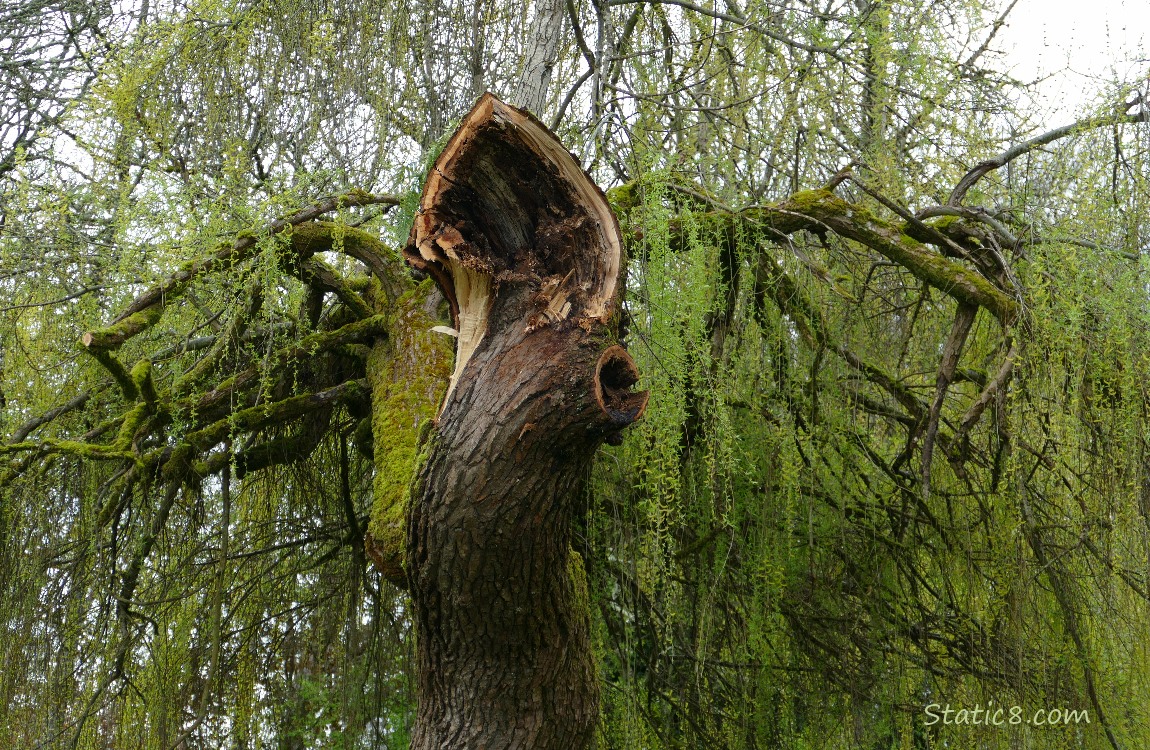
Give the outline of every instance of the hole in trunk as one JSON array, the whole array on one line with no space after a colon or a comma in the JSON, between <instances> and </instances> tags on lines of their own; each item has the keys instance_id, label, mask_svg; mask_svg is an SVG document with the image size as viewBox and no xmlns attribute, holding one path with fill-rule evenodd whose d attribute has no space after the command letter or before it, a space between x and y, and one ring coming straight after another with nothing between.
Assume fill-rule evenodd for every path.
<instances>
[{"instance_id":1,"label":"hole in trunk","mask_svg":"<svg viewBox=\"0 0 1150 750\"><path fill-rule=\"evenodd\" d=\"M638 370L632 358L622 347L617 345L609 348L603 353L597 362L594 381L597 401L614 429L620 429L638 420L645 410L649 396L647 391L633 392L629 389L639 380Z\"/></svg>"}]
</instances>

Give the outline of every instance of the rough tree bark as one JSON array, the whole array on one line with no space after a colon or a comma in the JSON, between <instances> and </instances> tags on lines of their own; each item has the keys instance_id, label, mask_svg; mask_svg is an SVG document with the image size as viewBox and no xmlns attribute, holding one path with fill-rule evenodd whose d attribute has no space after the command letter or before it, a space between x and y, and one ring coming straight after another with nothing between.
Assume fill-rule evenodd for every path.
<instances>
[{"instance_id":1,"label":"rough tree bark","mask_svg":"<svg viewBox=\"0 0 1150 750\"><path fill-rule=\"evenodd\" d=\"M588 636L589 616L582 562L570 548L570 521L578 509L596 449L642 415L648 394L629 390L639 377L632 359L618 343L618 310L623 287L622 245L618 225L602 193L555 138L537 119L488 95L481 98L440 155L428 179L405 254L410 264L432 275L450 302L457 338L455 370L411 488L406 561L416 627L419 707L412 750L472 748L578 749L591 743L598 712L597 677Z\"/></svg>"}]
</instances>

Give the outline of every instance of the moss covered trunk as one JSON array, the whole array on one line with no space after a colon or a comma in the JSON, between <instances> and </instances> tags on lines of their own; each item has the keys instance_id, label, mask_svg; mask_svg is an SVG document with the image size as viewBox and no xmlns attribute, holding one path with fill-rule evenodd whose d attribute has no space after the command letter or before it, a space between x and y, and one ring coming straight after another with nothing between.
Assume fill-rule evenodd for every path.
<instances>
[{"instance_id":1,"label":"moss covered trunk","mask_svg":"<svg viewBox=\"0 0 1150 750\"><path fill-rule=\"evenodd\" d=\"M417 635L419 712L411 748L520 748L568 750L589 746L598 717L598 685L588 634L589 618L579 561L571 558L569 528L598 446L641 416L647 395L630 391L638 376L631 358L616 342L616 312L622 262L618 228L602 194L551 134L533 118L488 96L483 97L449 143L431 174L406 252L410 263L433 274L451 303L457 336L456 369L411 491L406 558Z\"/></svg>"}]
</instances>

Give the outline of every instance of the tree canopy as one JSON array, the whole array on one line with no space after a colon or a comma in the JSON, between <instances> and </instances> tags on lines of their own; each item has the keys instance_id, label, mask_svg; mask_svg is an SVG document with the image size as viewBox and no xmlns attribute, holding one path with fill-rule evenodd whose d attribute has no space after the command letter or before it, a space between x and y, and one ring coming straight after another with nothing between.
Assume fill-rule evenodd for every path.
<instances>
[{"instance_id":1,"label":"tree canopy","mask_svg":"<svg viewBox=\"0 0 1150 750\"><path fill-rule=\"evenodd\" d=\"M125 4L32 0L0 11L0 747L48 748L407 748L417 719L416 643L409 554L410 504L436 445L437 415L467 339L459 295L443 297L436 264L420 262L424 187L461 120L487 90L531 111L521 122L554 135L605 194L622 238L618 315L604 323L623 345L595 369L650 393L642 418L588 457L591 478L565 508L574 609L584 616L599 697L592 744L598 748L1141 747L1150 743L1150 358L1150 94L1144 81L1112 81L1074 121L1052 130L1029 100L1029 86L1004 74L996 39L1014 4L951 0L928 4L882 0L373 0L146 0ZM932 723L926 706L984 707L1086 711L1090 722L1040 727ZM538 326L565 317L570 296L562 273L544 285Z\"/></svg>"}]
</instances>

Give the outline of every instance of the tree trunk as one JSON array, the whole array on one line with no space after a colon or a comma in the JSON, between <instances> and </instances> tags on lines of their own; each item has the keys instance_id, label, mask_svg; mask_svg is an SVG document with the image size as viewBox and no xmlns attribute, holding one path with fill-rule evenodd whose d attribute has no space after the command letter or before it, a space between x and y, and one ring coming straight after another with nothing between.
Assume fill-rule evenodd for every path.
<instances>
[{"instance_id":1,"label":"tree trunk","mask_svg":"<svg viewBox=\"0 0 1150 750\"><path fill-rule=\"evenodd\" d=\"M565 0L536 0L531 26L526 36L528 41L524 57L524 63L516 86L509 100L517 106L536 114L542 113L552 72L558 60L558 51L565 21Z\"/></svg>"},{"instance_id":2,"label":"tree trunk","mask_svg":"<svg viewBox=\"0 0 1150 750\"><path fill-rule=\"evenodd\" d=\"M602 193L542 123L488 95L481 98L446 147L429 176L405 254L411 264L432 274L450 301L458 335L455 372L412 488L407 557L417 641L419 711L411 748L519 748L569 750L586 747L593 737L598 711L597 677L589 640L589 612L582 563L570 548L570 524L599 445L642 416L648 394L628 390L638 379L634 363L617 341L617 312L623 284L621 242L617 223Z\"/></svg>"}]
</instances>

